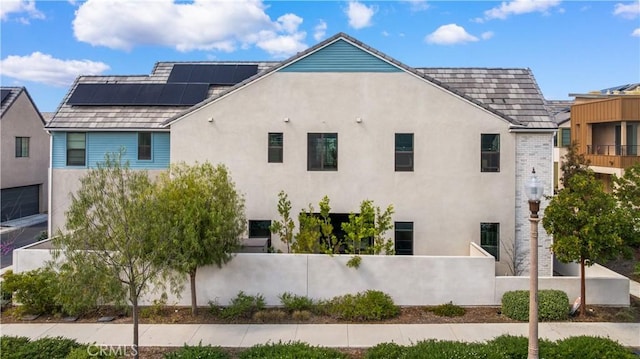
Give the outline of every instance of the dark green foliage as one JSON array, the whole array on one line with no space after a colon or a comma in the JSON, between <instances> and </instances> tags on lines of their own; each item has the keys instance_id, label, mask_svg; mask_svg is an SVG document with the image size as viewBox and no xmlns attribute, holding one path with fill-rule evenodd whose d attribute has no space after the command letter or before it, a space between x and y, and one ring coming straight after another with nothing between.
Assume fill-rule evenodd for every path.
<instances>
[{"instance_id":1,"label":"dark green foliage","mask_svg":"<svg viewBox=\"0 0 640 359\"><path fill-rule=\"evenodd\" d=\"M214 347L210 346L202 346L201 343L197 346L190 346L186 345L183 347L173 352L165 354L164 357L166 359L227 359L232 357L219 346Z\"/></svg>"},{"instance_id":2,"label":"dark green foliage","mask_svg":"<svg viewBox=\"0 0 640 359\"><path fill-rule=\"evenodd\" d=\"M22 348L28 345L31 340L27 337L3 336L0 339L0 358L5 359L20 358L19 353L21 352Z\"/></svg>"},{"instance_id":3,"label":"dark green foliage","mask_svg":"<svg viewBox=\"0 0 640 359\"><path fill-rule=\"evenodd\" d=\"M74 340L61 337L47 337L32 341L24 337L15 337L3 336L0 338L1 346L1 350L0 359L25 359L23 358L37 359L66 358L69 353L74 349L84 347Z\"/></svg>"},{"instance_id":4,"label":"dark green foliage","mask_svg":"<svg viewBox=\"0 0 640 359\"><path fill-rule=\"evenodd\" d=\"M623 359L627 358L631 359L636 358L630 351L618 343L610 339L597 337L583 336L577 336L557 341L554 356L556 358L604 359Z\"/></svg>"},{"instance_id":5,"label":"dark green foliage","mask_svg":"<svg viewBox=\"0 0 640 359\"><path fill-rule=\"evenodd\" d=\"M347 355L335 349L310 346L311 345L299 341L283 343L280 340L278 343L258 344L240 353L238 357L240 359L259 359L268 358L291 359L296 359L303 358L307 359L334 358L348 358Z\"/></svg>"},{"instance_id":6,"label":"dark green foliage","mask_svg":"<svg viewBox=\"0 0 640 359\"><path fill-rule=\"evenodd\" d=\"M491 354L490 358L521 359L526 359L528 356L528 338L523 336L502 335L486 343L486 352ZM555 343L544 339L539 339L538 343L540 358L549 358L555 347Z\"/></svg>"},{"instance_id":7,"label":"dark green foliage","mask_svg":"<svg viewBox=\"0 0 640 359\"><path fill-rule=\"evenodd\" d=\"M263 296L259 294L255 296L247 295L242 291L240 291L235 298L233 298L228 306L221 309L220 316L225 319L230 320L242 318L245 319L251 318L253 314L265 308L265 300Z\"/></svg>"},{"instance_id":8,"label":"dark green foliage","mask_svg":"<svg viewBox=\"0 0 640 359\"><path fill-rule=\"evenodd\" d=\"M7 271L3 276L3 290L13 293L13 300L22 304L22 309L25 313L36 314L54 314L60 312L60 305L54 300L59 290L59 283L57 275L52 269L41 269L15 274L11 271Z\"/></svg>"},{"instance_id":9,"label":"dark green foliage","mask_svg":"<svg viewBox=\"0 0 640 359\"><path fill-rule=\"evenodd\" d=\"M406 352L406 347L395 343L380 343L375 346L368 349L365 354L364 359L374 359L399 358L403 358Z\"/></svg>"},{"instance_id":10,"label":"dark green foliage","mask_svg":"<svg viewBox=\"0 0 640 359\"><path fill-rule=\"evenodd\" d=\"M467 312L464 308L450 302L448 303L432 307L427 307L424 309L439 316L454 317L462 316Z\"/></svg>"},{"instance_id":11,"label":"dark green foliage","mask_svg":"<svg viewBox=\"0 0 640 359\"><path fill-rule=\"evenodd\" d=\"M380 291L369 290L355 295L349 294L333 298L328 305L328 310L330 314L338 318L346 320L380 320L394 317L398 315L400 311L390 296Z\"/></svg>"},{"instance_id":12,"label":"dark green foliage","mask_svg":"<svg viewBox=\"0 0 640 359\"><path fill-rule=\"evenodd\" d=\"M404 357L408 359L412 358L447 359L455 358L458 359L479 359L488 358L484 345L476 343L472 343L434 340L432 338L431 340L421 341L407 348ZM424 355L428 352L428 356Z\"/></svg>"},{"instance_id":13,"label":"dark green foliage","mask_svg":"<svg viewBox=\"0 0 640 359\"><path fill-rule=\"evenodd\" d=\"M71 350L65 359L110 359L119 358L114 354L109 352L109 348L105 347L100 347L93 345L89 346L84 346Z\"/></svg>"},{"instance_id":14,"label":"dark green foliage","mask_svg":"<svg viewBox=\"0 0 640 359\"><path fill-rule=\"evenodd\" d=\"M569 310L569 303L568 298L565 292L557 290L540 290L538 293L539 302L538 311L538 317L540 321L547 321L564 320L568 318ZM526 322L529 318L529 291L524 290L506 292L503 296L502 301L502 313L509 318Z\"/></svg>"},{"instance_id":15,"label":"dark green foliage","mask_svg":"<svg viewBox=\"0 0 640 359\"><path fill-rule=\"evenodd\" d=\"M290 312L296 311L308 310L312 310L314 305L313 300L307 297L294 294L287 292L285 292L278 297L286 310Z\"/></svg>"}]
</instances>

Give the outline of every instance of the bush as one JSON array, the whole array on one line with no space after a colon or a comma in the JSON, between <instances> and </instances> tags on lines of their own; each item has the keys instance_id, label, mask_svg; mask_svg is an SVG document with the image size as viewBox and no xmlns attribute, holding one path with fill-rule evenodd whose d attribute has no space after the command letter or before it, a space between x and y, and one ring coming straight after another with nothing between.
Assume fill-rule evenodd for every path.
<instances>
[{"instance_id":1,"label":"bush","mask_svg":"<svg viewBox=\"0 0 640 359\"><path fill-rule=\"evenodd\" d=\"M179 349L173 352L165 354L164 357L166 359L227 359L232 357L219 346L215 347L209 346L202 346L201 343L197 346L190 346L186 345Z\"/></svg>"},{"instance_id":2,"label":"bush","mask_svg":"<svg viewBox=\"0 0 640 359\"><path fill-rule=\"evenodd\" d=\"M31 340L27 337L3 336L0 339L0 358L3 359L21 358L22 348L28 345Z\"/></svg>"},{"instance_id":3,"label":"bush","mask_svg":"<svg viewBox=\"0 0 640 359\"><path fill-rule=\"evenodd\" d=\"M247 295L242 291L240 291L235 298L232 299L230 305L224 308L220 311L220 315L223 319L234 320L232 319L244 318L246 319L251 318L254 313L265 308L265 300L263 296L259 294L255 296Z\"/></svg>"},{"instance_id":4,"label":"bush","mask_svg":"<svg viewBox=\"0 0 640 359\"><path fill-rule=\"evenodd\" d=\"M310 311L304 310L295 310L291 315L292 319L296 321L308 321L311 317L312 313Z\"/></svg>"},{"instance_id":5,"label":"bush","mask_svg":"<svg viewBox=\"0 0 640 359\"><path fill-rule=\"evenodd\" d=\"M491 340L486 343L485 351L499 358L520 359L526 359L528 356L528 338L523 336L502 335ZM538 345L539 349L539 356L542 358L550 358L551 353L553 353L555 348L555 343L544 339L539 339Z\"/></svg>"},{"instance_id":6,"label":"bush","mask_svg":"<svg viewBox=\"0 0 640 359\"><path fill-rule=\"evenodd\" d=\"M297 295L287 292L285 292L278 297L286 310L290 312L296 311L307 310L311 310L314 306L313 300L305 296L301 296Z\"/></svg>"},{"instance_id":7,"label":"bush","mask_svg":"<svg viewBox=\"0 0 640 359\"><path fill-rule=\"evenodd\" d=\"M428 356L429 359L449 359L453 358L460 359L474 359L487 358L487 350L483 344L451 341L432 340L421 341L412 346L407 347L405 357L408 358L424 358L425 353L429 353Z\"/></svg>"},{"instance_id":8,"label":"bush","mask_svg":"<svg viewBox=\"0 0 640 359\"><path fill-rule=\"evenodd\" d=\"M300 341L283 343L280 340L278 343L258 344L242 352L238 356L239 359L259 359L268 358L291 359L305 358L306 359L333 358L348 358L347 355L335 349L309 346L309 344L300 342Z\"/></svg>"},{"instance_id":9,"label":"bush","mask_svg":"<svg viewBox=\"0 0 640 359\"><path fill-rule=\"evenodd\" d=\"M398 315L400 311L393 301L390 296L380 291L368 290L368 291L354 295L349 294L333 298L329 304L328 310L330 314L338 318L348 320L380 320L394 317Z\"/></svg>"},{"instance_id":10,"label":"bush","mask_svg":"<svg viewBox=\"0 0 640 359\"><path fill-rule=\"evenodd\" d=\"M65 359L112 359L117 358L115 354L110 354L103 348L93 345L85 346L71 350Z\"/></svg>"},{"instance_id":11,"label":"bush","mask_svg":"<svg viewBox=\"0 0 640 359\"><path fill-rule=\"evenodd\" d=\"M553 358L556 358L604 359L612 358L621 359L632 359L637 357L624 347L617 342L606 338L583 336L577 336L557 341Z\"/></svg>"},{"instance_id":12,"label":"bush","mask_svg":"<svg viewBox=\"0 0 640 359\"><path fill-rule=\"evenodd\" d=\"M275 310L261 310L253 314L253 318L255 321L263 323L276 323L284 321L287 317L287 313L282 310L277 309Z\"/></svg>"},{"instance_id":13,"label":"bush","mask_svg":"<svg viewBox=\"0 0 640 359\"><path fill-rule=\"evenodd\" d=\"M406 353L406 347L400 345L395 343L380 343L375 346L368 349L365 354L364 359L378 359L397 358L401 358L405 357Z\"/></svg>"},{"instance_id":14,"label":"bush","mask_svg":"<svg viewBox=\"0 0 640 359\"><path fill-rule=\"evenodd\" d=\"M14 274L11 270L2 275L4 281L3 290L13 293L13 301L18 302L22 305L22 309L25 313L34 314L56 314L60 312L60 305L55 301L56 296L59 291L57 275L52 269L40 269Z\"/></svg>"},{"instance_id":15,"label":"bush","mask_svg":"<svg viewBox=\"0 0 640 359\"><path fill-rule=\"evenodd\" d=\"M464 308L450 302L448 303L433 307L426 307L425 310L433 313L438 316L455 317L462 316L467 312Z\"/></svg>"},{"instance_id":16,"label":"bush","mask_svg":"<svg viewBox=\"0 0 640 359\"><path fill-rule=\"evenodd\" d=\"M538 309L538 320L543 321L564 320L568 318L569 310L569 304L568 297L565 292L557 290L540 290L538 293L539 302ZM502 301L502 313L509 318L521 321L527 321L529 316L529 291L524 290L506 292L503 296Z\"/></svg>"},{"instance_id":17,"label":"bush","mask_svg":"<svg viewBox=\"0 0 640 359\"><path fill-rule=\"evenodd\" d=\"M74 349L84 347L74 340L61 337L47 337L32 341L24 337L14 337L2 336L0 340L1 344L1 353L0 357L3 359L23 359L21 358L38 359L65 358Z\"/></svg>"}]
</instances>

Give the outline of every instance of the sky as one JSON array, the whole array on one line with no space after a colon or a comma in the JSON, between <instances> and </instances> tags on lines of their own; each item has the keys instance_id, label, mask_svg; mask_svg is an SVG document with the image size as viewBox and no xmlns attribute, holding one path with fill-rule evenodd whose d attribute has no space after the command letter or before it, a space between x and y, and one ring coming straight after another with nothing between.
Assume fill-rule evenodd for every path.
<instances>
[{"instance_id":1,"label":"sky","mask_svg":"<svg viewBox=\"0 0 640 359\"><path fill-rule=\"evenodd\" d=\"M345 33L411 67L525 67L531 69L545 98L555 100L571 99L570 94L583 93L640 81L640 1L572 1L550 0L460 1L407 0L403 1L310 1L210 0L179 1L171 0L70 0L66 1L0 0L0 82L2 86L25 86L41 112L54 112L78 75L149 75L157 61L281 61L339 32Z\"/></svg>"}]
</instances>

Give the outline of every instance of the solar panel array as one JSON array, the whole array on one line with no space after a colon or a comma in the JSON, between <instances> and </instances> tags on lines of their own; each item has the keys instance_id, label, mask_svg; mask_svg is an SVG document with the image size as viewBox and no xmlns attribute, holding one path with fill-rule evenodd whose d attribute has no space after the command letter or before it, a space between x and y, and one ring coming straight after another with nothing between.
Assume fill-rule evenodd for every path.
<instances>
[{"instance_id":1,"label":"solar panel array","mask_svg":"<svg viewBox=\"0 0 640 359\"><path fill-rule=\"evenodd\" d=\"M258 73L258 65L254 64L175 64L173 67L168 79L169 83L183 82L190 83L207 83L213 85L227 85L229 86L237 84Z\"/></svg>"},{"instance_id":2,"label":"solar panel array","mask_svg":"<svg viewBox=\"0 0 640 359\"><path fill-rule=\"evenodd\" d=\"M7 89L1 89L0 91L1 101L0 99L0 104L4 102L10 94L11 92L11 90Z\"/></svg>"},{"instance_id":3,"label":"solar panel array","mask_svg":"<svg viewBox=\"0 0 640 359\"><path fill-rule=\"evenodd\" d=\"M78 84L71 96L67 101L67 105L82 105L86 106L97 105L147 106L192 106L202 101L206 98L209 86L207 83L173 83L169 84Z\"/></svg>"}]
</instances>

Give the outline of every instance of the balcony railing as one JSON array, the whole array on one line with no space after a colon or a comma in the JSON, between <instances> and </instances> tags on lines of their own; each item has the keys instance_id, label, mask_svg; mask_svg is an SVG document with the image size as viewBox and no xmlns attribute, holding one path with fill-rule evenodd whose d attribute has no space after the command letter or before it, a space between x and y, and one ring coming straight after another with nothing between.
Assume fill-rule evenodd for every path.
<instances>
[{"instance_id":1,"label":"balcony railing","mask_svg":"<svg viewBox=\"0 0 640 359\"><path fill-rule=\"evenodd\" d=\"M590 155L618 156L637 156L640 149L640 145L587 145L587 154Z\"/></svg>"}]
</instances>

